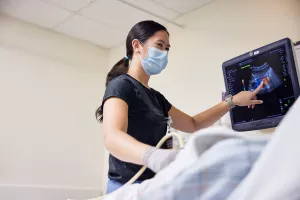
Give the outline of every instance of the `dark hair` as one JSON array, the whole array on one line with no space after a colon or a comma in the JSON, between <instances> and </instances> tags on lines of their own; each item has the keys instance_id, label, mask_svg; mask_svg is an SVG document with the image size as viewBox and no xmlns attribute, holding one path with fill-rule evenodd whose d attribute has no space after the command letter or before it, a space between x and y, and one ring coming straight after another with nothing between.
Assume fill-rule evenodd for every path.
<instances>
[{"instance_id":1,"label":"dark hair","mask_svg":"<svg viewBox=\"0 0 300 200\"><path fill-rule=\"evenodd\" d=\"M106 81L105 86L107 86L110 81L115 78L119 76L128 72L129 66L129 60L131 60L133 56L132 40L137 39L143 43L151 37L157 32L163 30L161 31L165 31L169 34L166 28L162 25L154 21L148 20L146 21L142 21L133 26L129 33L128 34L126 41L126 57L124 56L121 60L117 62L109 72L106 78ZM96 119L100 122L104 121L103 120L103 105L102 105L95 111Z\"/></svg>"}]
</instances>

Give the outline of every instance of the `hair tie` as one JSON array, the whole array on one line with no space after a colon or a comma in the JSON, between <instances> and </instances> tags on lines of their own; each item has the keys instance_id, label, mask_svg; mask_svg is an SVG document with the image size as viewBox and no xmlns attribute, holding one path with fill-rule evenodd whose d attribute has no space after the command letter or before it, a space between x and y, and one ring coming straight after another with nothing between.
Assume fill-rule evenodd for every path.
<instances>
[{"instance_id":1,"label":"hair tie","mask_svg":"<svg viewBox=\"0 0 300 200\"><path fill-rule=\"evenodd\" d=\"M128 60L129 60L128 56L123 57Z\"/></svg>"}]
</instances>

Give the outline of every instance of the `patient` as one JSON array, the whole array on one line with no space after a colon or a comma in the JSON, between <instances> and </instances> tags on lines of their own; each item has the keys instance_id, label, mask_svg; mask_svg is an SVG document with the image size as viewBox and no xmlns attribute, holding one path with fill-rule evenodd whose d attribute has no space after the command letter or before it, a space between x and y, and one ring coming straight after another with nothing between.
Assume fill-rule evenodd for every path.
<instances>
[{"instance_id":1,"label":"patient","mask_svg":"<svg viewBox=\"0 0 300 200\"><path fill-rule=\"evenodd\" d=\"M297 141L300 139L299 133L300 127L299 119L300 107L300 101L298 100L291 109L280 125L276 130L271 140L264 136L258 137L249 136L226 129L222 128L212 128L201 131L191 137L184 150L179 153L175 161L158 173L155 177L140 184L135 184L123 187L106 197L105 199L140 200L162 200L168 199L172 200L191 199L216 200L222 200L226 199L231 200L266 200L299 199L300 195L300 175L299 171L300 165L300 146Z\"/></svg>"}]
</instances>

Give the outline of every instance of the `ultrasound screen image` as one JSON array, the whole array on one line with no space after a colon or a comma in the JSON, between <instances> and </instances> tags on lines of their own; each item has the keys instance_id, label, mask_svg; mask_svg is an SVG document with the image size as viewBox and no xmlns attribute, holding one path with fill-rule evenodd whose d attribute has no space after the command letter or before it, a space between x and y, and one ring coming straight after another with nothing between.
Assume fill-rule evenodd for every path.
<instances>
[{"instance_id":1,"label":"ultrasound screen image","mask_svg":"<svg viewBox=\"0 0 300 200\"><path fill-rule=\"evenodd\" d=\"M294 92L290 74L289 75L288 64L284 45L282 47L272 50L264 54L258 55L252 58L230 66L226 67L225 70L228 87L228 92L233 95L234 95L242 91L254 91L263 80L264 84L264 87L257 96L259 100L263 100L265 102L261 105L257 105L254 109L246 107L237 107L232 110L234 124L242 123L275 117L283 115L286 113L295 100Z\"/></svg>"},{"instance_id":2,"label":"ultrasound screen image","mask_svg":"<svg viewBox=\"0 0 300 200\"><path fill-rule=\"evenodd\" d=\"M282 85L283 84L279 77L272 68L272 67L269 66L268 63L264 63L263 65L259 66L252 66L252 73L249 82L249 91L254 91L259 85L263 80L264 84L264 88L260 91L260 94L271 92Z\"/></svg>"}]
</instances>

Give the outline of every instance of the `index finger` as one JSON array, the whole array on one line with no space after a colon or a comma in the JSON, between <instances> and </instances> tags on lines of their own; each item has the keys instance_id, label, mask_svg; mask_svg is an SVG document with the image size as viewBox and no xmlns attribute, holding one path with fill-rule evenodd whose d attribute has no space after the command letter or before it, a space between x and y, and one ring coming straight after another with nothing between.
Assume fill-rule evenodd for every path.
<instances>
[{"instance_id":1,"label":"index finger","mask_svg":"<svg viewBox=\"0 0 300 200\"><path fill-rule=\"evenodd\" d=\"M264 82L262 81L261 83L253 92L254 95L257 95L261 90L264 86Z\"/></svg>"}]
</instances>

